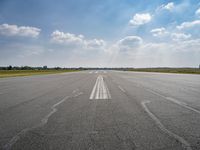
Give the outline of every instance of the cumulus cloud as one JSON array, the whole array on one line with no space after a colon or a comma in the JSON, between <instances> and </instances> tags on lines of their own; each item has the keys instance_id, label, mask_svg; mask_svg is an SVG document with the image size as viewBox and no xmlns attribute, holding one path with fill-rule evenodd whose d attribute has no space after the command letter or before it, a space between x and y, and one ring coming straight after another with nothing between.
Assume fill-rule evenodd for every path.
<instances>
[{"instance_id":1,"label":"cumulus cloud","mask_svg":"<svg viewBox=\"0 0 200 150\"><path fill-rule=\"evenodd\" d=\"M152 42L144 41L139 37L134 38L126 37L121 40L119 40L118 44L110 50L114 51L111 54L111 64L117 66L126 66L145 67L170 66L174 67L181 66L191 66L195 64L195 63L198 64L200 53L200 48L199 50L200 44L200 39L194 39L196 40L189 39L181 41L181 40L172 41L158 42ZM178 35L179 33L175 34L177 35L173 34L174 37L182 39L183 35ZM191 61L191 57L193 58Z\"/></svg>"},{"instance_id":2,"label":"cumulus cloud","mask_svg":"<svg viewBox=\"0 0 200 150\"><path fill-rule=\"evenodd\" d=\"M134 48L142 44L142 40L141 37L135 36L128 36L118 41L118 45L121 47L126 47L130 49L130 48Z\"/></svg>"},{"instance_id":3,"label":"cumulus cloud","mask_svg":"<svg viewBox=\"0 0 200 150\"><path fill-rule=\"evenodd\" d=\"M91 40L85 41L86 46L89 48L101 48L105 46L106 44L107 43L103 40L101 39L97 40L99 39L95 39Z\"/></svg>"},{"instance_id":4,"label":"cumulus cloud","mask_svg":"<svg viewBox=\"0 0 200 150\"><path fill-rule=\"evenodd\" d=\"M143 41L141 37L135 36L128 36L126 37L125 37L122 39L118 41L113 45L112 45L110 49L112 49L110 50L114 52L116 51L124 53L134 52L137 51L138 48L142 45Z\"/></svg>"},{"instance_id":5,"label":"cumulus cloud","mask_svg":"<svg viewBox=\"0 0 200 150\"><path fill-rule=\"evenodd\" d=\"M200 46L200 39L188 39L190 40L181 41L177 41L172 44L173 47L172 47L175 51L184 52L192 52L190 53L194 52L198 52L199 54L200 50L199 48Z\"/></svg>"},{"instance_id":6,"label":"cumulus cloud","mask_svg":"<svg viewBox=\"0 0 200 150\"><path fill-rule=\"evenodd\" d=\"M200 17L200 8L196 10L195 14Z\"/></svg>"},{"instance_id":7,"label":"cumulus cloud","mask_svg":"<svg viewBox=\"0 0 200 150\"><path fill-rule=\"evenodd\" d=\"M23 26L12 25L6 24L1 24L0 27L0 34L6 36L14 36L29 37L34 37L32 38L38 37L38 36L40 33L41 29L35 27Z\"/></svg>"},{"instance_id":8,"label":"cumulus cloud","mask_svg":"<svg viewBox=\"0 0 200 150\"><path fill-rule=\"evenodd\" d=\"M170 2L166 4L163 4L156 9L157 12L160 11L164 10L171 11L175 9L175 4L172 2Z\"/></svg>"},{"instance_id":9,"label":"cumulus cloud","mask_svg":"<svg viewBox=\"0 0 200 150\"><path fill-rule=\"evenodd\" d=\"M191 38L191 35L190 34L178 33L173 33L171 34L172 40L176 41L180 41L187 40Z\"/></svg>"},{"instance_id":10,"label":"cumulus cloud","mask_svg":"<svg viewBox=\"0 0 200 150\"><path fill-rule=\"evenodd\" d=\"M165 5L162 5L161 8L167 10L172 11L170 10L174 9L175 6L173 2L171 2Z\"/></svg>"},{"instance_id":11,"label":"cumulus cloud","mask_svg":"<svg viewBox=\"0 0 200 150\"><path fill-rule=\"evenodd\" d=\"M161 38L166 37L167 37L169 41L170 39L174 41L182 41L187 40L191 38L191 34L187 34L179 32L178 33L176 32L170 32L168 31L163 27L159 28L152 29L150 32L154 35L153 36Z\"/></svg>"},{"instance_id":12,"label":"cumulus cloud","mask_svg":"<svg viewBox=\"0 0 200 150\"><path fill-rule=\"evenodd\" d=\"M63 44L75 46L80 46L82 48L94 49L99 48L97 49L102 48L106 45L106 42L104 40L100 39L94 39L90 40L84 39L86 38L82 35L77 35L69 33L65 33L58 30L54 31L51 35L51 40L55 43L59 44Z\"/></svg>"},{"instance_id":13,"label":"cumulus cloud","mask_svg":"<svg viewBox=\"0 0 200 150\"><path fill-rule=\"evenodd\" d=\"M150 32L154 35L152 36L159 37L164 36L165 35L169 33L169 31L168 33L164 27L160 27L162 28L158 28L152 29Z\"/></svg>"},{"instance_id":14,"label":"cumulus cloud","mask_svg":"<svg viewBox=\"0 0 200 150\"><path fill-rule=\"evenodd\" d=\"M190 28L197 26L200 26L200 20L193 20L195 21L187 22L183 22L181 25L177 26L175 27L180 30Z\"/></svg>"},{"instance_id":15,"label":"cumulus cloud","mask_svg":"<svg viewBox=\"0 0 200 150\"><path fill-rule=\"evenodd\" d=\"M171 10L174 8L174 4L175 3L171 2L169 3L163 7L164 9Z\"/></svg>"},{"instance_id":16,"label":"cumulus cloud","mask_svg":"<svg viewBox=\"0 0 200 150\"><path fill-rule=\"evenodd\" d=\"M139 14L137 12L129 22L130 25L135 26L139 26L147 23L151 21L152 17L149 13L143 13Z\"/></svg>"},{"instance_id":17,"label":"cumulus cloud","mask_svg":"<svg viewBox=\"0 0 200 150\"><path fill-rule=\"evenodd\" d=\"M52 40L53 42L58 43L62 43L67 44L65 43L70 44L80 44L84 43L84 36L82 35L77 35L79 36L69 33L59 32L61 31L57 30L55 31L51 34Z\"/></svg>"}]
</instances>

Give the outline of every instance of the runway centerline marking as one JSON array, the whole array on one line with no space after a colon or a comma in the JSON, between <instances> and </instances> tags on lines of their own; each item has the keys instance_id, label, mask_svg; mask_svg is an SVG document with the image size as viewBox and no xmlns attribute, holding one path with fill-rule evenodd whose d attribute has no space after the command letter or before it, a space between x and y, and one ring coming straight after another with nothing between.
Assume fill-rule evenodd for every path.
<instances>
[{"instance_id":1,"label":"runway centerline marking","mask_svg":"<svg viewBox=\"0 0 200 150\"><path fill-rule=\"evenodd\" d=\"M111 96L107 86L102 75L99 75L96 80L95 84L92 91L90 95L90 99L111 99Z\"/></svg>"},{"instance_id":2,"label":"runway centerline marking","mask_svg":"<svg viewBox=\"0 0 200 150\"><path fill-rule=\"evenodd\" d=\"M189 143L182 137L174 133L166 128L160 121L148 108L146 104L151 102L149 101L145 101L141 103L143 108L144 108L144 109L148 114L155 122L160 129L164 132L170 136L174 138L181 143L183 147L187 150L192 150L192 149Z\"/></svg>"}]
</instances>

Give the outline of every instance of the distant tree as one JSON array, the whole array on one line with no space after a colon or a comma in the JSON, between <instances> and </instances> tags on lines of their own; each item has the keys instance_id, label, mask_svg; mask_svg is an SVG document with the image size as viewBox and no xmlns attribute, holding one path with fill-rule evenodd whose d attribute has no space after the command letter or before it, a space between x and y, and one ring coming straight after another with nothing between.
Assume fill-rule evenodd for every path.
<instances>
[{"instance_id":1,"label":"distant tree","mask_svg":"<svg viewBox=\"0 0 200 150\"><path fill-rule=\"evenodd\" d=\"M8 70L12 70L12 66L10 64L7 68Z\"/></svg>"},{"instance_id":2,"label":"distant tree","mask_svg":"<svg viewBox=\"0 0 200 150\"><path fill-rule=\"evenodd\" d=\"M58 67L53 68L56 70L60 70L62 68Z\"/></svg>"},{"instance_id":3,"label":"distant tree","mask_svg":"<svg viewBox=\"0 0 200 150\"><path fill-rule=\"evenodd\" d=\"M44 71L45 70L49 68L47 66L43 66Z\"/></svg>"},{"instance_id":4,"label":"distant tree","mask_svg":"<svg viewBox=\"0 0 200 150\"><path fill-rule=\"evenodd\" d=\"M32 70L33 68L29 66L23 66L22 65L21 70Z\"/></svg>"}]
</instances>

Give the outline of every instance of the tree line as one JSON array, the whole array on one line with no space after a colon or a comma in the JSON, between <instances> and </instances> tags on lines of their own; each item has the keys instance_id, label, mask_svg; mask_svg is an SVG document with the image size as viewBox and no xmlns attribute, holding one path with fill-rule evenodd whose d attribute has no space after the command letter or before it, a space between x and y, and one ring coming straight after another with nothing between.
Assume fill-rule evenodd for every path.
<instances>
[{"instance_id":1,"label":"tree line","mask_svg":"<svg viewBox=\"0 0 200 150\"><path fill-rule=\"evenodd\" d=\"M39 67L23 66L14 66L8 65L10 66L0 66L0 70L82 70L84 69L80 67L78 68L72 68L58 67L49 67L45 66Z\"/></svg>"}]
</instances>

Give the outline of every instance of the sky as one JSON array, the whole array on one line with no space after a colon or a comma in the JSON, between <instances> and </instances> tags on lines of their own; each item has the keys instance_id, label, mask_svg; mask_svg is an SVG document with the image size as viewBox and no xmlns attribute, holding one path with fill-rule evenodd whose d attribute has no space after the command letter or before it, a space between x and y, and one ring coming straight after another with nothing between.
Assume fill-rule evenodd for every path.
<instances>
[{"instance_id":1,"label":"sky","mask_svg":"<svg viewBox=\"0 0 200 150\"><path fill-rule=\"evenodd\" d=\"M0 66L42 66L46 65L49 67L144 67L197 67L200 63L200 0L176 0L172 1L166 0L143 0L141 1L135 0L50 0L0 0Z\"/></svg>"}]
</instances>

